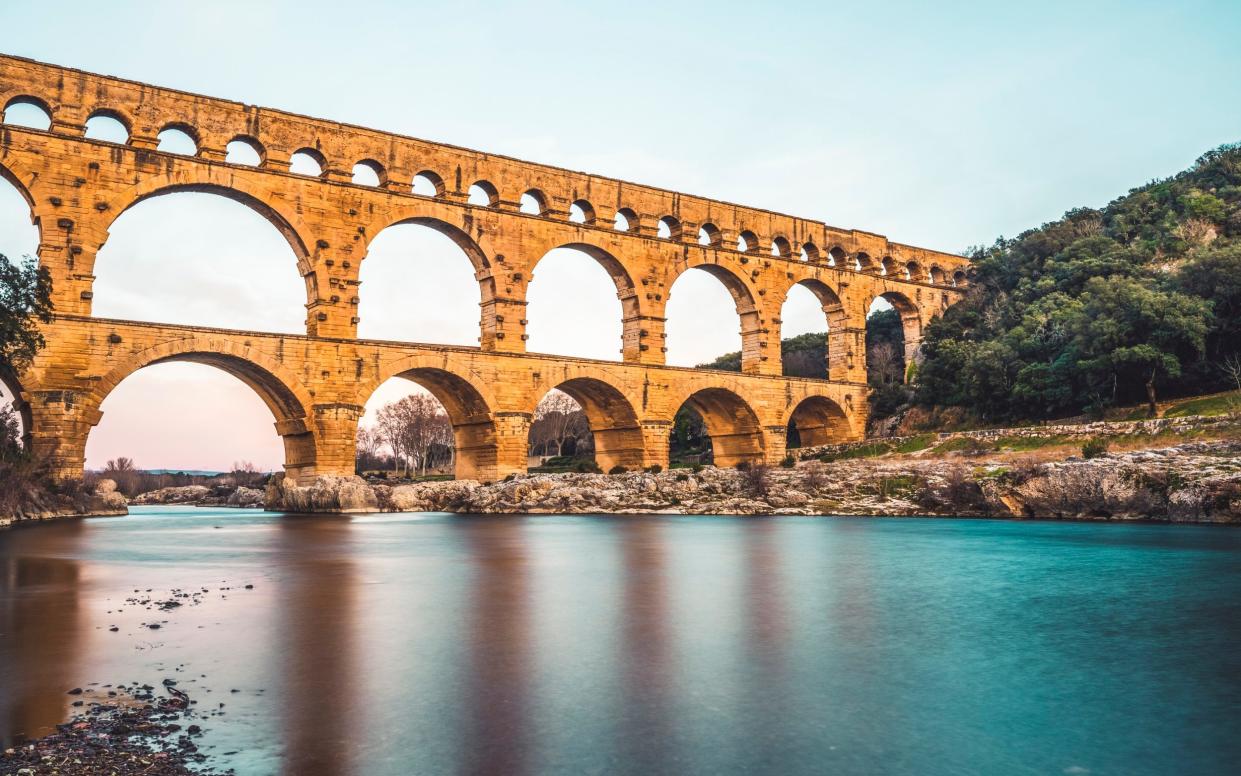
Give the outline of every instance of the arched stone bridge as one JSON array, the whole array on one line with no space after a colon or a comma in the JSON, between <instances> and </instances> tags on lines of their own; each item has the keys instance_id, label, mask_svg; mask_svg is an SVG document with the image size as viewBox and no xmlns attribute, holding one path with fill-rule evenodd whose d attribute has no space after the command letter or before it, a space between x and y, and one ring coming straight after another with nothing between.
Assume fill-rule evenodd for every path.
<instances>
[{"instance_id":1,"label":"arched stone bridge","mask_svg":"<svg viewBox=\"0 0 1241 776\"><path fill-rule=\"evenodd\" d=\"M787 423L797 425L804 444L858 438L868 413L864 338L866 313L879 295L900 311L908 353L917 349L925 324L960 296L966 259L891 242L880 235L834 228L824 223L421 140L0 55L0 105L34 103L51 117L47 131L0 125L0 173L25 196L40 235L39 262L53 274L56 319L44 329L48 345L24 375L9 375L33 447L52 457L62 477L81 474L87 435L101 417L100 404L121 380L148 364L178 360L208 363L240 378L266 400L286 445L286 470L304 484L320 474L352 474L357 423L373 389L397 374L422 384L444 404L456 429L459 476L493 479L525 468L528 428L535 405L548 389L559 387L581 402L589 418L601 467L666 465L669 426L686 401L704 416L719 464L783 458ZM280 230L294 250L307 291L305 337L104 319L91 316L95 258L118 215L147 198L183 190L220 193L254 208ZM480 346L472 348L357 340L359 272L371 239L391 224L424 223L447 235L471 258L480 290ZM537 260L557 247L576 247L599 262L612 276L623 311L622 362L525 354L526 293ZM664 313L669 290L680 274L696 267L711 273L730 290L741 323L742 374L664 366ZM781 377L780 312L787 294L798 283L817 294L828 322L828 381ZM128 136L124 144L84 138L87 121L102 114L122 123ZM157 151L161 131L177 129L194 141L193 156ZM258 155L254 166L227 162L226 147L241 141ZM289 161L299 153L313 158L320 175L293 173ZM373 172L371 186L354 181L359 165ZM433 184L427 195L414 193L415 179Z\"/></svg>"}]
</instances>

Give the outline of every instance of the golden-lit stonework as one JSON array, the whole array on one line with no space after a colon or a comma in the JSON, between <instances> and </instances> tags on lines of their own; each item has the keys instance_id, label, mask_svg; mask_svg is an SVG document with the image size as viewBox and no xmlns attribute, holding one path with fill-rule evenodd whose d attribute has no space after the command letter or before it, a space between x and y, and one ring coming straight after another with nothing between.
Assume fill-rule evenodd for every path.
<instances>
[{"instance_id":1,"label":"golden-lit stonework","mask_svg":"<svg viewBox=\"0 0 1241 776\"><path fill-rule=\"evenodd\" d=\"M880 235L834 228L824 223L431 142L9 57L0 57L0 105L36 102L53 118L49 132L0 125L0 173L26 197L40 234L39 261L53 274L56 317L45 329L47 347L23 375L10 375L33 447L53 457L60 476L80 476L88 433L101 417L100 405L118 383L147 364L188 360L216 366L248 383L270 406L285 444L287 474L305 484L319 474L352 475L357 424L369 395L386 379L400 374L423 385L443 403L457 431L458 476L492 480L526 468L530 416L545 391L558 387L579 400L591 421L600 467L667 465L669 427L678 408L687 400L704 416L719 465L783 458L787 423L795 423L806 445L861 437L868 413L864 336L866 312L877 295L887 298L902 315L907 351L916 350L925 324L960 296L966 261L961 257L893 243ZM118 215L145 199L176 191L210 191L249 205L279 228L295 251L307 291L305 336L102 319L91 316L95 258ZM479 348L358 340L359 271L371 239L390 225L412 222L430 226L450 237L472 260L481 296ZM535 262L557 247L579 248L599 262L614 280L624 315L620 363L525 353L526 295ZM664 325L668 291L680 273L701 267L722 281L735 299L743 343L742 374L665 366ZM781 307L794 284L804 284L820 298L829 327L829 380L781 377ZM119 144L83 138L86 120L103 113L125 125L129 141ZM192 137L198 150L192 157L156 151L158 134L171 127ZM226 163L225 147L240 138L262 159L256 167ZM317 178L290 172L290 158L303 150L323 169ZM359 162L376 172L379 186L356 185L351 172ZM434 183L434 195L413 194L415 176ZM520 212L519 201L528 192L543 212ZM476 184L489 201L470 203L467 192ZM567 215L575 203L587 220L573 223Z\"/></svg>"}]
</instances>

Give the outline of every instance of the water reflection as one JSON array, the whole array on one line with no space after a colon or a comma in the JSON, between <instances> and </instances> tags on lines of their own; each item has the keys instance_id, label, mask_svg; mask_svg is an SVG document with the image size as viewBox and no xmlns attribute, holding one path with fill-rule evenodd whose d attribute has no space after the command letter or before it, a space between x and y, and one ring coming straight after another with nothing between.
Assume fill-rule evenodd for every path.
<instances>
[{"instance_id":1,"label":"water reflection","mask_svg":"<svg viewBox=\"0 0 1241 776\"><path fill-rule=\"evenodd\" d=\"M81 539L87 528L82 521L73 520L26 530L15 530L0 546L0 741L5 748L25 738L35 738L47 733L64 720L73 697L65 694L78 680L76 666L86 629L80 599L84 586L78 560Z\"/></svg>"},{"instance_id":2,"label":"water reflection","mask_svg":"<svg viewBox=\"0 0 1241 776\"><path fill-rule=\"evenodd\" d=\"M468 732L463 740L462 773L519 776L533 771L529 759L531 746L529 685L533 654L530 593L531 583L524 521L502 518L477 518L463 520L462 528L474 569L473 585L469 595L469 642L462 647L468 654L467 700Z\"/></svg>"},{"instance_id":3,"label":"water reflection","mask_svg":"<svg viewBox=\"0 0 1241 776\"><path fill-rule=\"evenodd\" d=\"M757 518L745 526L743 533L744 614L745 618L743 654L747 664L741 674L746 680L744 687L744 707L751 709L751 728L746 732L749 740L743 749L744 771L757 772L769 770L774 764L763 759L769 752L789 750L792 726L788 716L791 710L785 708L790 692L787 673L787 652L790 628L783 576L784 560L780 544L782 523L774 519Z\"/></svg>"},{"instance_id":4,"label":"water reflection","mask_svg":"<svg viewBox=\"0 0 1241 776\"><path fill-rule=\"evenodd\" d=\"M357 573L355 569L352 526L347 518L328 516L290 516L280 521L275 537L282 573L277 593L279 616L275 671L281 677L284 755L282 771L290 776L343 776L355 772L352 757L364 709L357 692L358 674L355 662Z\"/></svg>"},{"instance_id":5,"label":"water reflection","mask_svg":"<svg viewBox=\"0 0 1241 776\"><path fill-rule=\"evenodd\" d=\"M674 681L672 674L667 570L662 522L638 517L625 522L620 533L622 552L622 606L620 627L622 691L623 702L619 735L620 753L627 770L637 773L663 773L675 742L671 734L674 728L668 695Z\"/></svg>"}]
</instances>

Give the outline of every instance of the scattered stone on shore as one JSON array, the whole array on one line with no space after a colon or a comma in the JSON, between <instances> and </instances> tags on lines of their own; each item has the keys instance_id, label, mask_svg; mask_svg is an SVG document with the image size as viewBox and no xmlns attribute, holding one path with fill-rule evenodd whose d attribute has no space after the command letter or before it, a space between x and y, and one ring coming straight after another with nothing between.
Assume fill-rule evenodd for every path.
<instances>
[{"instance_id":1,"label":"scattered stone on shore","mask_svg":"<svg viewBox=\"0 0 1241 776\"><path fill-rule=\"evenodd\" d=\"M156 698L150 685L120 686L104 695L90 690L86 694L100 697L49 735L5 750L0 755L0 774L79 774L86 776L139 773L160 776L182 775L219 776L233 772L212 769L205 765L208 757L200 751L195 739L202 735L202 727L196 723L183 728L183 721L198 717L187 694L176 688L176 681L164 680L164 688L169 696ZM83 694L82 688L73 688L72 694Z\"/></svg>"},{"instance_id":2,"label":"scattered stone on shore","mask_svg":"<svg viewBox=\"0 0 1241 776\"><path fill-rule=\"evenodd\" d=\"M392 486L381 483L368 484L358 478L322 478L314 487L269 487L267 509L310 512L312 506L339 503L331 489L348 479L348 501L365 503L356 493L360 483L367 488L378 511L401 512L624 514L643 513L756 515L761 514L1062 518L1241 523L1241 441L1192 442L1169 448L1102 455L1093 459L1013 466L981 457L873 458L804 463L795 467L768 469L760 489L746 472L709 467L696 471L682 469L656 473L523 475L488 484L464 480L429 482ZM292 503L280 499L290 493L296 496Z\"/></svg>"}]
</instances>

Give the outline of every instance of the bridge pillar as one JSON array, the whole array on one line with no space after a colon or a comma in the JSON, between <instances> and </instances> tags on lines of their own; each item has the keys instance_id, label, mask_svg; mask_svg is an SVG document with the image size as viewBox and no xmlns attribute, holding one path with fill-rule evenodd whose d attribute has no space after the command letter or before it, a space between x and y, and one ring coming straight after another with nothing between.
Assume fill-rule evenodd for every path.
<instances>
[{"instance_id":1,"label":"bridge pillar","mask_svg":"<svg viewBox=\"0 0 1241 776\"><path fill-rule=\"evenodd\" d=\"M742 314L741 319L742 357L742 371L747 374L770 375L779 375L782 371L778 325L773 330L762 318L758 311Z\"/></svg>"},{"instance_id":2,"label":"bridge pillar","mask_svg":"<svg viewBox=\"0 0 1241 776\"><path fill-rule=\"evenodd\" d=\"M39 214L36 219L40 227L41 241L37 249L39 265L48 269L53 281L52 301L56 313L90 315L93 295L93 267L97 253L107 239L107 228L99 225L96 213L80 208L62 206Z\"/></svg>"},{"instance_id":3,"label":"bridge pillar","mask_svg":"<svg viewBox=\"0 0 1241 776\"><path fill-rule=\"evenodd\" d=\"M31 392L29 403L31 428L26 429L32 452L36 457L47 462L51 478L58 481L80 480L84 475L85 449L90 430L102 419L102 411L82 403L83 397L77 392L69 390L41 390Z\"/></svg>"},{"instance_id":4,"label":"bridge pillar","mask_svg":"<svg viewBox=\"0 0 1241 776\"><path fill-rule=\"evenodd\" d=\"M311 441L304 438L305 432L298 432L294 425L289 430L297 433L286 437L286 453L292 445L294 455L287 459L286 469L304 479L317 475L350 476L355 473L356 449L356 438L358 423L365 409L357 404L340 403L315 404L312 409L315 432ZM307 444L313 445L313 464L306 463L303 447Z\"/></svg>"},{"instance_id":5,"label":"bridge pillar","mask_svg":"<svg viewBox=\"0 0 1241 776\"><path fill-rule=\"evenodd\" d=\"M634 314L623 319L622 347L621 349L623 362L662 365L666 363L666 349L665 318L656 316Z\"/></svg>"},{"instance_id":6,"label":"bridge pillar","mask_svg":"<svg viewBox=\"0 0 1241 776\"><path fill-rule=\"evenodd\" d=\"M529 432L532 418L529 412L497 412L494 417L495 435L495 461L489 472L484 470L480 479L489 480L501 479L511 473L526 473L529 447Z\"/></svg>"},{"instance_id":7,"label":"bridge pillar","mask_svg":"<svg viewBox=\"0 0 1241 776\"><path fill-rule=\"evenodd\" d=\"M865 347L865 328L864 323L862 327L846 326L834 327L829 330L827 359L828 379L833 381L865 383L867 379Z\"/></svg>"},{"instance_id":8,"label":"bridge pillar","mask_svg":"<svg viewBox=\"0 0 1241 776\"><path fill-rule=\"evenodd\" d=\"M787 453L787 426L781 425L762 426L761 433L763 438L762 451L762 461L769 465L777 465L783 460Z\"/></svg>"},{"instance_id":9,"label":"bridge pillar","mask_svg":"<svg viewBox=\"0 0 1241 776\"><path fill-rule=\"evenodd\" d=\"M669 439L672 425L672 421L654 420L642 421L640 425L643 439L644 454L643 466L648 467L656 465L666 469L670 466Z\"/></svg>"}]
</instances>

